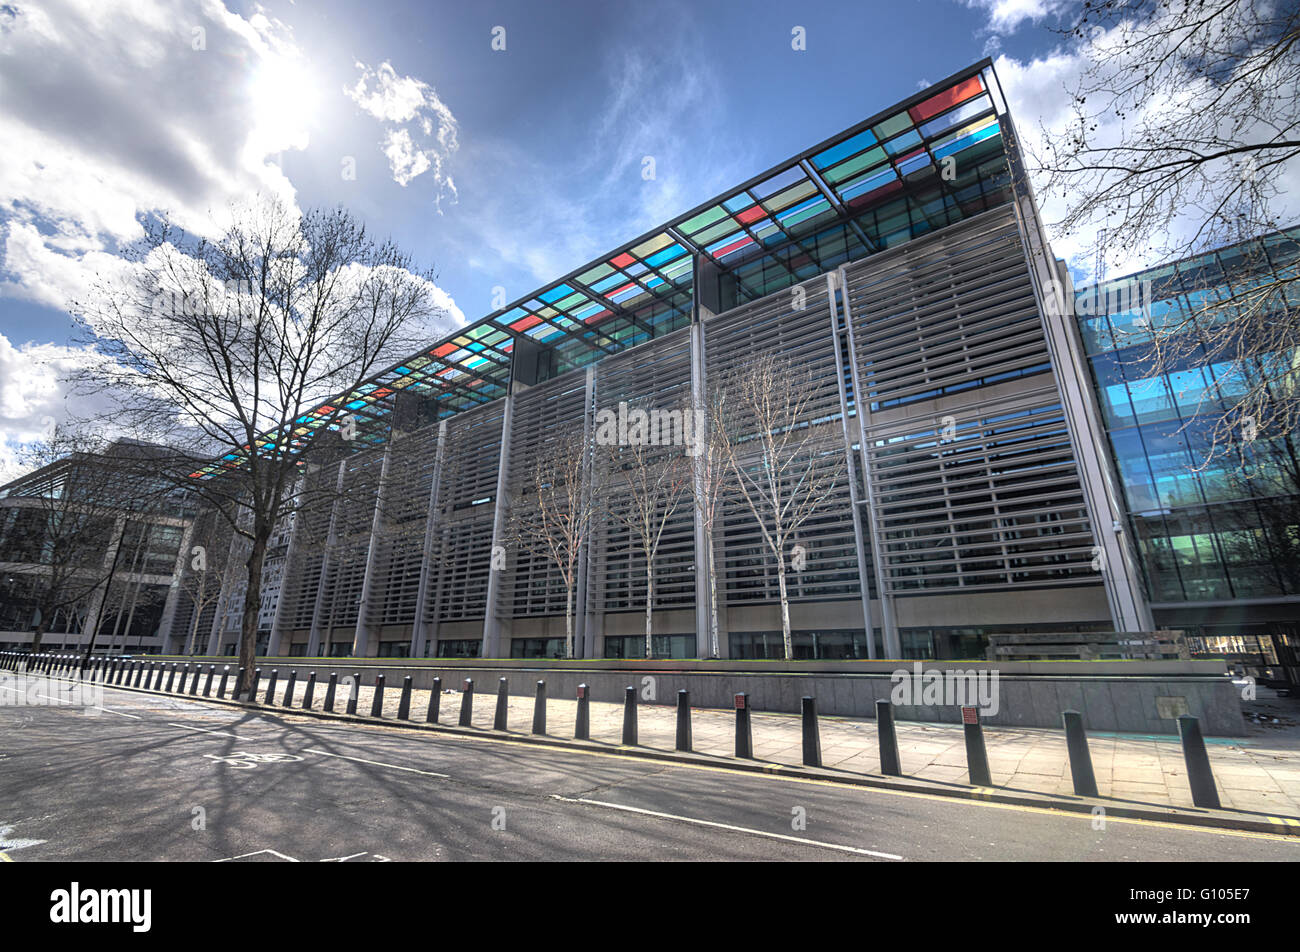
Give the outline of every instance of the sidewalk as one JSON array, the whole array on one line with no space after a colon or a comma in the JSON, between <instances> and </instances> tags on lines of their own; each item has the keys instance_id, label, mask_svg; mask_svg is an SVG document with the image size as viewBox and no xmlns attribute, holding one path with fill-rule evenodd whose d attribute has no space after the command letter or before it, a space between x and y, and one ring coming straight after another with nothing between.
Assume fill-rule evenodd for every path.
<instances>
[{"instance_id":1,"label":"sidewalk","mask_svg":"<svg viewBox=\"0 0 1300 952\"><path fill-rule=\"evenodd\" d=\"M1300 730L1293 725L1272 730L1253 725L1247 738L1207 738L1207 748L1223 808L1275 816L1300 818ZM1177 737L1094 733L1089 736L1091 758L1101 796L1147 805L1193 807L1181 746ZM1051 795L1073 795L1064 731L1029 728L985 728L984 733L993 784L1007 789ZM896 722L903 776L944 783L968 785L963 731L959 725ZM819 719L823 765L829 769L880 776L875 720L824 716ZM752 716L753 749L757 760L799 766L802 758L801 718L794 714L754 712ZM692 708L694 752L730 758L734 755L734 712ZM637 709L639 746L671 751L675 747L675 706L640 702ZM616 747L621 744L623 704L594 701L590 703L590 740ZM576 700L549 698L547 706L547 733L554 737L573 738ZM534 698L511 696L507 724L511 732L530 733ZM472 725L489 732L494 722L496 694L475 692ZM457 724L461 705L460 691L444 690L440 704L440 724ZM412 691L411 720L424 722L429 700L428 690ZM400 700L400 685L385 687L383 717L395 720ZM356 713L370 715L374 688L362 686ZM315 685L313 708L323 710L325 683ZM293 706L301 708L306 684L297 682ZM286 685L282 679L276 688L275 707L281 705ZM345 711L345 693L340 687L334 711ZM259 689L259 702L265 697L265 679Z\"/></svg>"}]
</instances>

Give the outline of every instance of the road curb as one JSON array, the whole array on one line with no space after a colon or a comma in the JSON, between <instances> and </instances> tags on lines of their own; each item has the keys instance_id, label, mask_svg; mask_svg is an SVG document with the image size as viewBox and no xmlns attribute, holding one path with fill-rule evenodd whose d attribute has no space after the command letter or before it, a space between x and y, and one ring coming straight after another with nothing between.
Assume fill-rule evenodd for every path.
<instances>
[{"instance_id":1,"label":"road curb","mask_svg":"<svg viewBox=\"0 0 1300 952\"><path fill-rule=\"evenodd\" d=\"M1234 812L1195 808L1136 805L1103 797L1096 798L1007 791L999 788L950 784L916 778L896 778L709 755L575 740L558 737L418 722L268 705L232 699L184 695L104 683L106 688L145 695L207 703L269 714L290 715L364 726L378 726L588 752L613 754L635 758L830 783L1015 806L1054 810L1083 816L1141 820L1212 829L1280 835L1300 839L1300 818L1244 815ZM79 680L57 675L56 680L71 681Z\"/></svg>"}]
</instances>

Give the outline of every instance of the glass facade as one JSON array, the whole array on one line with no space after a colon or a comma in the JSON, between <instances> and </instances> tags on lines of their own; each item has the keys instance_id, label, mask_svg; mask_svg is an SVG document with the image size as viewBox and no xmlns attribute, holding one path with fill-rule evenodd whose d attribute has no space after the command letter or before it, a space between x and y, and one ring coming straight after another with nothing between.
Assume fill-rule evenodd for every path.
<instances>
[{"instance_id":1,"label":"glass facade","mask_svg":"<svg viewBox=\"0 0 1300 952\"><path fill-rule=\"evenodd\" d=\"M1199 327L1206 319L1200 312L1207 302L1231 301L1275 274L1294 274L1300 266L1300 228L1296 228L1084 289L1076 293L1076 312L1150 598L1154 605L1286 597L1300 594L1300 440L1295 433L1265 434L1232 447L1215 438L1214 420L1241 397L1249 371L1235 361L1209 358ZM1175 350L1182 359L1160 361L1161 373L1152 373L1152 328L1179 327L1190 339ZM1273 300L1276 319L1283 320L1297 303L1294 295Z\"/></svg>"}]
</instances>

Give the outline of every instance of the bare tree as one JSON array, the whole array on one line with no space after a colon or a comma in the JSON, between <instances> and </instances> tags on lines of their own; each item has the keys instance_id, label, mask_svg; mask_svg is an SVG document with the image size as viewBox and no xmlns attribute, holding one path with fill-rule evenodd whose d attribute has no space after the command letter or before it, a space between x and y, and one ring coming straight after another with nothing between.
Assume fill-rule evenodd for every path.
<instances>
[{"instance_id":1,"label":"bare tree","mask_svg":"<svg viewBox=\"0 0 1300 952\"><path fill-rule=\"evenodd\" d=\"M106 554L111 549L116 518L132 506L130 481L116 459L105 453L102 441L64 427L55 427L47 438L27 446L22 455L24 464L37 470L12 492L14 516L5 536L5 560L40 567L31 580L30 593L37 609L31 652L38 653L43 637L59 614L83 623L89 604L108 581L114 569Z\"/></svg>"},{"instance_id":2,"label":"bare tree","mask_svg":"<svg viewBox=\"0 0 1300 952\"><path fill-rule=\"evenodd\" d=\"M426 320L436 313L430 272L414 272L412 259L390 242L378 242L342 208L300 214L272 200L235 209L217 240L195 239L164 225L150 230L131 256L127 275L102 281L73 310L97 356L74 379L85 390L103 396L115 425L126 426L178 449L173 465L160 466L161 473L215 508L248 545L238 664L253 671L263 568L276 523L305 504L297 475L324 442L317 435L332 430L348 438L357 432L352 410L369 404L365 381L437 333ZM210 458L216 465L195 469L189 459Z\"/></svg>"},{"instance_id":3,"label":"bare tree","mask_svg":"<svg viewBox=\"0 0 1300 952\"><path fill-rule=\"evenodd\" d=\"M728 462L726 433L728 409L726 389L714 387L710 392L703 410L705 427L701 444L695 448L698 468L696 475L696 517L710 546L696 556L699 570L706 572L709 589L709 658L720 657L720 629L718 580L722 567L717 564L715 555L718 544L715 535L719 525L718 518L728 487L732 485L731 470Z\"/></svg>"},{"instance_id":4,"label":"bare tree","mask_svg":"<svg viewBox=\"0 0 1300 952\"><path fill-rule=\"evenodd\" d=\"M180 590L190 603L192 611L190 630L187 634L183 653L187 655L201 653L206 647L200 649L198 637L200 623L205 612L218 603L229 566L231 535L230 522L213 510L207 509L197 517L191 540L191 551L184 554L185 564L180 577Z\"/></svg>"},{"instance_id":5,"label":"bare tree","mask_svg":"<svg viewBox=\"0 0 1300 952\"><path fill-rule=\"evenodd\" d=\"M559 434L539 452L526 479L511 501L507 537L514 547L554 566L565 589L566 658L574 658L574 632L575 598L580 557L583 547L588 544L600 512L602 492L592 483L592 441L580 426Z\"/></svg>"},{"instance_id":6,"label":"bare tree","mask_svg":"<svg viewBox=\"0 0 1300 952\"><path fill-rule=\"evenodd\" d=\"M664 535L678 512L689 504L694 476L692 458L687 454L690 411L683 407L660 409L629 404L626 439L605 443L604 465L609 485L608 513L613 520L626 528L640 550L645 563L645 658L653 657L654 568Z\"/></svg>"},{"instance_id":7,"label":"bare tree","mask_svg":"<svg viewBox=\"0 0 1300 952\"><path fill-rule=\"evenodd\" d=\"M810 418L817 387L812 375L785 359L769 353L761 355L724 377L719 384L722 395L715 404L717 419L714 426L735 487L776 564L785 659L794 659L787 585L787 547L804 524L837 489L845 475L842 435L837 421Z\"/></svg>"},{"instance_id":8,"label":"bare tree","mask_svg":"<svg viewBox=\"0 0 1300 952\"><path fill-rule=\"evenodd\" d=\"M1296 174L1300 148L1300 5L1280 0L1105 0L1085 5L1065 35L1087 56L1087 63L1072 91L1073 114L1065 132L1044 130L1032 159L1047 196L1061 201L1065 212L1052 226L1059 237L1097 233L1092 245L1102 278L1108 256L1119 252L1151 261L1179 259L1278 230L1285 223L1286 177ZM1186 368L1189 358L1202 365L1230 361L1240 369L1232 394L1213 394L1200 411L1219 420L1205 460L1238 444L1243 433L1266 436L1293 432L1300 419L1300 392L1290 358L1300 341L1295 305L1300 269L1292 265L1279 267L1258 244L1228 294L1214 293L1222 278L1213 266L1195 269L1177 290L1191 295L1192 311L1148 321L1122 333L1118 345L1142 344L1142 373L1152 376Z\"/></svg>"}]
</instances>

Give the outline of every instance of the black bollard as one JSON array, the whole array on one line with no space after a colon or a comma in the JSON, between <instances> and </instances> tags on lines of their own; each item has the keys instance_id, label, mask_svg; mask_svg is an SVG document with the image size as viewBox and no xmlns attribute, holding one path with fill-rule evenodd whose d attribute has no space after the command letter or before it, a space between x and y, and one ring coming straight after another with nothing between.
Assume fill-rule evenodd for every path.
<instances>
[{"instance_id":1,"label":"black bollard","mask_svg":"<svg viewBox=\"0 0 1300 952\"><path fill-rule=\"evenodd\" d=\"M190 664L186 663L183 667L180 679L179 680L177 693L183 695L185 692L186 686L190 673Z\"/></svg>"},{"instance_id":2,"label":"black bollard","mask_svg":"<svg viewBox=\"0 0 1300 952\"><path fill-rule=\"evenodd\" d=\"M203 697L209 697L212 686L215 673L215 665L210 665L206 681L204 686L203 693Z\"/></svg>"},{"instance_id":3,"label":"black bollard","mask_svg":"<svg viewBox=\"0 0 1300 952\"><path fill-rule=\"evenodd\" d=\"M822 767L822 762L819 729L815 697L805 696L801 699L802 719L802 733L803 765L813 767Z\"/></svg>"},{"instance_id":4,"label":"black bollard","mask_svg":"<svg viewBox=\"0 0 1300 952\"><path fill-rule=\"evenodd\" d=\"M230 666L224 666L219 685L217 697L224 700L227 681L229 676Z\"/></svg>"},{"instance_id":5,"label":"black bollard","mask_svg":"<svg viewBox=\"0 0 1300 952\"><path fill-rule=\"evenodd\" d=\"M173 664L170 667L165 689L167 693L172 693L174 686L177 666Z\"/></svg>"},{"instance_id":6,"label":"black bollard","mask_svg":"<svg viewBox=\"0 0 1300 952\"><path fill-rule=\"evenodd\" d=\"M622 745L627 746L637 746L638 741L637 718L637 701L635 687L629 685L625 689L624 713L622 735Z\"/></svg>"},{"instance_id":7,"label":"black bollard","mask_svg":"<svg viewBox=\"0 0 1300 952\"><path fill-rule=\"evenodd\" d=\"M197 693L201 678L201 665L196 663L194 666L193 680L191 682L189 694L194 697Z\"/></svg>"},{"instance_id":8,"label":"black bollard","mask_svg":"<svg viewBox=\"0 0 1300 952\"><path fill-rule=\"evenodd\" d=\"M979 716L978 708L971 706L961 706L961 711L968 765L969 781L973 786L991 786L992 784Z\"/></svg>"},{"instance_id":9,"label":"black bollard","mask_svg":"<svg viewBox=\"0 0 1300 952\"><path fill-rule=\"evenodd\" d=\"M382 672L376 675L370 714L372 718L382 718L382 706L385 676Z\"/></svg>"},{"instance_id":10,"label":"black bollard","mask_svg":"<svg viewBox=\"0 0 1300 952\"><path fill-rule=\"evenodd\" d=\"M410 675L404 677L397 718L404 721L409 719L411 695L412 689L412 679Z\"/></svg>"},{"instance_id":11,"label":"black bollard","mask_svg":"<svg viewBox=\"0 0 1300 952\"><path fill-rule=\"evenodd\" d=\"M1062 714L1074 791L1076 795L1095 797L1099 796L1081 715L1078 711L1067 710Z\"/></svg>"},{"instance_id":12,"label":"black bollard","mask_svg":"<svg viewBox=\"0 0 1300 952\"><path fill-rule=\"evenodd\" d=\"M536 685L535 702L531 734L538 735L546 735L546 684L544 680L539 680Z\"/></svg>"},{"instance_id":13,"label":"black bollard","mask_svg":"<svg viewBox=\"0 0 1300 952\"><path fill-rule=\"evenodd\" d=\"M310 671L305 688L302 709L309 710L313 708L314 691L316 680L316 671Z\"/></svg>"},{"instance_id":14,"label":"black bollard","mask_svg":"<svg viewBox=\"0 0 1300 952\"><path fill-rule=\"evenodd\" d=\"M246 682L246 669L241 665L237 671L234 685L234 689L231 695L232 699L238 700L242 697Z\"/></svg>"},{"instance_id":15,"label":"black bollard","mask_svg":"<svg viewBox=\"0 0 1300 952\"><path fill-rule=\"evenodd\" d=\"M508 679L503 677L499 679L493 730L503 731L507 730L509 696L508 691Z\"/></svg>"},{"instance_id":16,"label":"black bollard","mask_svg":"<svg viewBox=\"0 0 1300 952\"><path fill-rule=\"evenodd\" d=\"M136 662L135 667L134 678L131 685L134 688L139 688L144 671L144 666L143 662Z\"/></svg>"},{"instance_id":17,"label":"black bollard","mask_svg":"<svg viewBox=\"0 0 1300 952\"><path fill-rule=\"evenodd\" d=\"M577 689L577 704L575 718L575 739L584 740L589 740L589 707L588 688L587 684L580 684Z\"/></svg>"},{"instance_id":18,"label":"black bollard","mask_svg":"<svg viewBox=\"0 0 1300 952\"><path fill-rule=\"evenodd\" d=\"M430 690L430 697L426 717L426 723L437 723L439 718L440 710L441 681L440 677L435 677L432 682Z\"/></svg>"},{"instance_id":19,"label":"black bollard","mask_svg":"<svg viewBox=\"0 0 1300 952\"><path fill-rule=\"evenodd\" d=\"M462 687L462 698L458 724L463 727L467 727L472 726L473 684L472 679L464 679Z\"/></svg>"},{"instance_id":20,"label":"black bollard","mask_svg":"<svg viewBox=\"0 0 1300 952\"><path fill-rule=\"evenodd\" d=\"M353 677L349 690L349 696L346 707L346 714L351 715L356 715L361 679L360 673L355 673Z\"/></svg>"},{"instance_id":21,"label":"black bollard","mask_svg":"<svg viewBox=\"0 0 1300 952\"><path fill-rule=\"evenodd\" d=\"M689 691L685 689L679 689L677 696L676 723L676 740L675 747L676 751L692 752L693 741Z\"/></svg>"},{"instance_id":22,"label":"black bollard","mask_svg":"<svg viewBox=\"0 0 1300 952\"><path fill-rule=\"evenodd\" d=\"M264 702L267 705L273 705L278 677L278 669L272 669L268 682L267 690L265 695Z\"/></svg>"},{"instance_id":23,"label":"black bollard","mask_svg":"<svg viewBox=\"0 0 1300 952\"><path fill-rule=\"evenodd\" d=\"M144 685L145 689L151 691L157 688L156 682L161 679L162 667L156 662L150 662L148 672L146 675Z\"/></svg>"},{"instance_id":24,"label":"black bollard","mask_svg":"<svg viewBox=\"0 0 1300 952\"><path fill-rule=\"evenodd\" d=\"M325 712L333 713L334 709L335 700L338 677L336 672L331 672L328 679L324 707Z\"/></svg>"},{"instance_id":25,"label":"black bollard","mask_svg":"<svg viewBox=\"0 0 1300 952\"><path fill-rule=\"evenodd\" d=\"M297 670L295 668L290 670L290 673L286 683L286 689L282 699L282 707L293 707L296 686Z\"/></svg>"},{"instance_id":26,"label":"black bollard","mask_svg":"<svg viewBox=\"0 0 1300 952\"><path fill-rule=\"evenodd\" d=\"M748 693L738 693L733 696L736 714L735 731L735 756L740 759L753 759L752 729L749 704L750 699Z\"/></svg>"},{"instance_id":27,"label":"black bollard","mask_svg":"<svg viewBox=\"0 0 1300 952\"><path fill-rule=\"evenodd\" d=\"M1192 715L1180 715L1178 719L1179 734L1182 744L1185 763L1194 804L1198 807L1220 809L1221 805L1200 727L1198 718Z\"/></svg>"},{"instance_id":28,"label":"black bollard","mask_svg":"<svg viewBox=\"0 0 1300 952\"><path fill-rule=\"evenodd\" d=\"M256 704L257 698L257 692L260 680L260 668L255 668L252 674L247 694L248 703Z\"/></svg>"},{"instance_id":29,"label":"black bollard","mask_svg":"<svg viewBox=\"0 0 1300 952\"><path fill-rule=\"evenodd\" d=\"M879 754L882 774L889 776L902 776L901 764L894 723L892 703L889 699L877 699L876 706L879 740Z\"/></svg>"}]
</instances>

